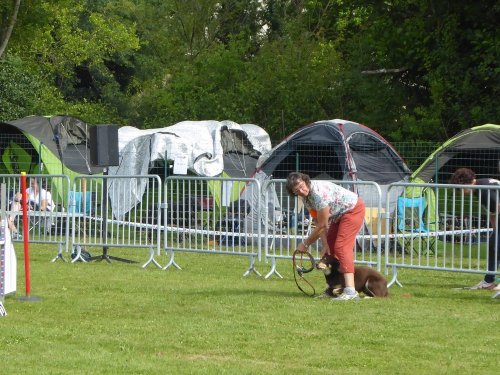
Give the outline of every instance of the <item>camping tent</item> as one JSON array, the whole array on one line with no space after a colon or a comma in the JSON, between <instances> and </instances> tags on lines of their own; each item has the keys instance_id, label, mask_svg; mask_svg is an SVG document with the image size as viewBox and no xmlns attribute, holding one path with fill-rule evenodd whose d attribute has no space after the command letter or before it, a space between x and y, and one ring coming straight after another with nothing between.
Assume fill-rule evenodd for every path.
<instances>
[{"instance_id":1,"label":"camping tent","mask_svg":"<svg viewBox=\"0 0 500 375\"><path fill-rule=\"evenodd\" d=\"M412 181L421 182L447 183L449 179L456 169L462 167L472 168L475 172L478 178L487 177L500 178L500 125L488 124L474 127L462 131L446 141L431 154L411 176Z\"/></svg>"},{"instance_id":2,"label":"camping tent","mask_svg":"<svg viewBox=\"0 0 500 375\"><path fill-rule=\"evenodd\" d=\"M405 181L410 176L410 171L402 159L388 141L371 129L363 125L349 121L336 119L316 122L301 128L287 137L278 145L258 160L257 171L274 178L286 178L291 171L298 171L306 173L312 178L351 181L372 181L384 186L394 182ZM359 192L363 197L363 192Z\"/></svg>"},{"instance_id":3,"label":"camping tent","mask_svg":"<svg viewBox=\"0 0 500 375\"><path fill-rule=\"evenodd\" d=\"M29 116L18 120L0 122L1 133L0 138L0 173L9 174L17 174L24 172L31 174L43 173L55 175L67 175L71 182L74 177L83 174L88 175L102 173L102 168L90 167L89 125L76 118L68 116L54 116L50 117L36 116ZM66 198L60 180L56 180L52 193L58 195L64 202Z\"/></svg>"},{"instance_id":4,"label":"camping tent","mask_svg":"<svg viewBox=\"0 0 500 375\"><path fill-rule=\"evenodd\" d=\"M478 178L489 177L500 178L500 125L486 124L464 130L447 140L432 153L411 176L411 181L417 183L447 183L457 168L466 167L474 170ZM408 188L406 193L408 196L425 195L428 205L426 216L430 218L434 223L438 222L438 210L436 206L436 195L433 189L425 189L420 186L416 190ZM434 230L436 225L428 224L429 229ZM453 206L448 204L448 210ZM446 195L440 194L441 198Z\"/></svg>"},{"instance_id":5,"label":"camping tent","mask_svg":"<svg viewBox=\"0 0 500 375\"><path fill-rule=\"evenodd\" d=\"M271 149L271 143L267 132L258 126L251 124L239 124L227 121L185 121L163 128L141 130L130 126L121 127L118 132L119 146L119 166L109 167L108 175L143 175L148 173L154 165L163 164L167 174L185 174L189 173L201 176L216 177L214 176L249 177L253 174L258 159L261 154ZM120 184L113 184L109 189L113 212L116 217L121 217L140 201L144 192L145 182L141 183L137 190L135 186L125 187L126 181ZM134 196L136 201L130 200L126 205L119 205L119 195L125 191L128 196ZM239 194L239 185L234 183L235 199ZM173 170L168 168L173 163ZM217 189L213 189L214 196Z\"/></svg>"},{"instance_id":6,"label":"camping tent","mask_svg":"<svg viewBox=\"0 0 500 375\"><path fill-rule=\"evenodd\" d=\"M371 129L358 123L338 119L315 122L299 129L287 137L270 151L259 158L254 178L256 178L267 193L266 199L261 199L262 205L261 210L268 219L273 215L272 211L278 211L282 208L291 209L284 200L280 202L279 195L271 189L265 189L274 179L285 179L291 171L299 171L308 174L311 178L344 181L366 181L375 182L380 185L382 195L380 203L386 199L387 188L390 183L402 181L407 181L410 171L402 159L388 141ZM372 217L377 217L378 213L377 209L378 203L372 187L367 185L350 186L364 199L366 204L371 209L366 211ZM252 210L252 225L256 225L267 218L258 218ZM244 191L242 195L243 199L255 201L256 197ZM394 209L396 204L396 196L390 203L390 210Z\"/></svg>"},{"instance_id":7,"label":"camping tent","mask_svg":"<svg viewBox=\"0 0 500 375\"><path fill-rule=\"evenodd\" d=\"M88 125L80 120L69 116L54 116L50 117L36 116L30 116L13 121L0 122L1 134L0 138L1 170L10 173L18 173L22 171L30 173L69 174L73 173L82 174L93 174L102 172L102 168L94 168L90 166L90 151Z\"/></svg>"}]
</instances>

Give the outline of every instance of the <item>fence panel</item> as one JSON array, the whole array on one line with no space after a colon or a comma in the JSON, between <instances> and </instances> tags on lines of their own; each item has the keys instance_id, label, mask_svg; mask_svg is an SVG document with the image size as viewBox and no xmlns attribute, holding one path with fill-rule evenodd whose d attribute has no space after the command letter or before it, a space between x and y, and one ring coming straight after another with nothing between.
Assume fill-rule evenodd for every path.
<instances>
[{"instance_id":1,"label":"fence panel","mask_svg":"<svg viewBox=\"0 0 500 375\"><path fill-rule=\"evenodd\" d=\"M0 183L5 183L7 195L7 208L8 224L11 230L13 242L22 242L26 235L30 243L56 244L58 249L57 255L52 261L63 258L63 248L68 252L69 238L62 234L69 229L68 214L64 209L70 184L68 176L60 175L31 174L26 176L27 221L24 221L21 200L21 181L22 175L0 175ZM41 207L40 203L47 199L47 207ZM24 222L28 224L24 228Z\"/></svg>"},{"instance_id":2,"label":"fence panel","mask_svg":"<svg viewBox=\"0 0 500 375\"><path fill-rule=\"evenodd\" d=\"M155 175L117 176L105 176L83 176L76 178L69 196L69 210L72 216L72 245L75 255L73 262L80 260L86 261L82 255L82 247L102 247L103 252L102 256L96 257L107 261L114 260L129 262L129 260L108 255L109 248L149 248L149 258L142 266L143 268L152 263L161 268L154 256L160 254L160 227L158 223L161 219L161 179Z\"/></svg>"},{"instance_id":3,"label":"fence panel","mask_svg":"<svg viewBox=\"0 0 500 375\"><path fill-rule=\"evenodd\" d=\"M244 274L257 273L254 261L264 259L271 262L271 269L265 276L280 275L276 266L277 259L291 259L298 241L302 241L314 224L296 197L289 197L285 188L285 180L268 180L174 176L166 179L163 187L160 179L157 175L135 176L78 176L71 186L68 177L61 175L27 175L27 185L36 184L51 193L51 210L41 210L35 203L27 213L28 226L24 229L21 210L13 208L16 194L21 191L20 175L0 175L0 182L6 185L7 198L7 214L17 231L27 233L29 242L53 244L58 246L57 256L52 260L63 259L63 249L68 250L70 242L74 255L73 262L84 259L82 252L83 247L103 247L102 259L110 260L109 249L115 247L148 248L149 256L143 267L153 263L159 268L179 267L174 258L175 252L192 252L231 255L248 257L250 263ZM488 272L498 275L498 271L488 271L488 262L498 264L499 245L494 227L499 221L499 214L492 202L499 202L500 187L433 184L395 183L381 188L377 183L334 181L347 188L356 191L366 202L365 224L357 237L355 262L381 268L383 249L386 271L392 270L393 274L389 285L399 283L397 270L403 268L484 274ZM170 254L167 263L162 267L154 257L161 255L161 247ZM321 240L309 247L313 255L317 260L321 253ZM481 200L477 199L481 193L486 197ZM22 238L13 238L18 243Z\"/></svg>"},{"instance_id":4,"label":"fence panel","mask_svg":"<svg viewBox=\"0 0 500 375\"><path fill-rule=\"evenodd\" d=\"M390 185L387 196L400 201L394 211L387 210L389 214L386 225L385 256L386 267L392 269L393 277L389 284L397 283L401 285L398 279L398 268L409 268L471 273L486 273L488 260L498 264L498 241L495 241L494 224L499 222L498 211L487 202L487 206L481 205L493 198L498 202L500 187L472 186L440 184L397 184ZM477 198L479 194L485 194L485 199L481 201ZM491 250L487 251L490 243Z\"/></svg>"},{"instance_id":5,"label":"fence panel","mask_svg":"<svg viewBox=\"0 0 500 375\"><path fill-rule=\"evenodd\" d=\"M262 226L260 218L261 212L260 186L257 180L245 178L224 178L173 176L165 180L164 191L162 228L163 232L164 249L170 253L170 258L164 269L172 266L180 268L174 259L175 252L183 251L188 252L234 255L249 257L250 264L244 275L252 272L261 275L255 268L255 260L261 258Z\"/></svg>"}]
</instances>

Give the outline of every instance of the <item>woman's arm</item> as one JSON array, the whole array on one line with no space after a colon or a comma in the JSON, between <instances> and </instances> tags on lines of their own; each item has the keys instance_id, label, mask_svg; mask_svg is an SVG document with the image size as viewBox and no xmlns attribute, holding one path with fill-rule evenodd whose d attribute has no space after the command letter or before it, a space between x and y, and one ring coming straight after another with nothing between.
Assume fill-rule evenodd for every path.
<instances>
[{"instance_id":1,"label":"woman's arm","mask_svg":"<svg viewBox=\"0 0 500 375\"><path fill-rule=\"evenodd\" d=\"M308 247L315 242L318 238L322 237L323 247L322 255L329 251L328 245L326 242L326 236L328 225L330 210L329 206L327 206L317 211L317 223L315 227L309 236L305 238L303 242L297 246L297 250L302 252L306 252Z\"/></svg>"}]
</instances>

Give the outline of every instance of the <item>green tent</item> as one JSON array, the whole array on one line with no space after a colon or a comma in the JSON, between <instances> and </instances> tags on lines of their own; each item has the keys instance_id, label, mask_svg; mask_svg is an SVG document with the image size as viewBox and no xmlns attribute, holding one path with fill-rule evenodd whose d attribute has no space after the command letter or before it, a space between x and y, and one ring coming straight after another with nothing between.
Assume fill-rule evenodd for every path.
<instances>
[{"instance_id":1,"label":"green tent","mask_svg":"<svg viewBox=\"0 0 500 375\"><path fill-rule=\"evenodd\" d=\"M0 173L5 174L17 174L21 171L26 171L29 173L39 173L38 163L35 164L33 160L32 150L28 149L28 151L13 140L10 140L6 145L1 155L1 162Z\"/></svg>"},{"instance_id":2,"label":"green tent","mask_svg":"<svg viewBox=\"0 0 500 375\"><path fill-rule=\"evenodd\" d=\"M72 182L75 177L81 175L92 175L102 173L102 168L90 167L90 142L89 131L90 125L76 118L68 116L54 116L50 117L36 116L30 116L17 120L0 122L0 173L9 174L17 174L24 172L31 174L44 173L54 175L67 175ZM56 185L57 193L62 196L62 187ZM60 197L65 200L65 195Z\"/></svg>"},{"instance_id":3,"label":"green tent","mask_svg":"<svg viewBox=\"0 0 500 375\"><path fill-rule=\"evenodd\" d=\"M411 176L411 183L435 183L446 184L457 168L465 167L472 169L479 178L487 177L500 179L500 125L486 124L467 129L460 132L445 142L433 152ZM439 215L436 208L437 199L441 200L452 195L436 189L418 187L426 197L428 205L426 216L437 223ZM413 189L407 189L405 196L417 196L418 192ZM451 211L452 204L448 202L446 206ZM439 207L446 207L444 202L440 202ZM431 231L436 228L430 226Z\"/></svg>"},{"instance_id":4,"label":"green tent","mask_svg":"<svg viewBox=\"0 0 500 375\"><path fill-rule=\"evenodd\" d=\"M487 177L494 178L500 178L500 125L486 124L467 129L460 132L445 142L433 152L411 176L411 180L419 179L425 182L447 183L449 179L456 169L463 167L471 168L479 178Z\"/></svg>"}]
</instances>

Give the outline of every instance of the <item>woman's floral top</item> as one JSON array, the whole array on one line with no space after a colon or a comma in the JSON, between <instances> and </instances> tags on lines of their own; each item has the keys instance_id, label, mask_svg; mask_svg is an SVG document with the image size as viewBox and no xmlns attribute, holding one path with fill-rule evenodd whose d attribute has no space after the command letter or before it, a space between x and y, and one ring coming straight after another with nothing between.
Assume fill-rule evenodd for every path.
<instances>
[{"instance_id":1,"label":"woman's floral top","mask_svg":"<svg viewBox=\"0 0 500 375\"><path fill-rule=\"evenodd\" d=\"M313 209L317 211L328 206L330 207L330 219L336 221L345 213L353 209L358 201L358 197L357 194L331 182L325 181L311 181L311 188L309 194L304 201L305 206L309 209Z\"/></svg>"}]
</instances>

